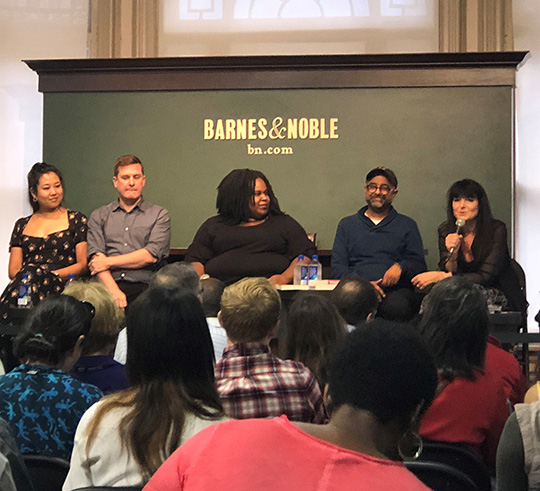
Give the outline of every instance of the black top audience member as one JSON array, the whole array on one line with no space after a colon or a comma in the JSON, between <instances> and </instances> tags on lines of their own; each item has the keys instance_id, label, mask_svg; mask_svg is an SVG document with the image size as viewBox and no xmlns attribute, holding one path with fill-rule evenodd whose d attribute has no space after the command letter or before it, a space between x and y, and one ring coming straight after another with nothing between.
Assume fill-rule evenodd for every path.
<instances>
[{"instance_id":1,"label":"black top audience member","mask_svg":"<svg viewBox=\"0 0 540 491\"><path fill-rule=\"evenodd\" d=\"M380 300L376 290L370 282L361 278L346 278L341 280L332 292L331 299L348 326L349 331L361 323L372 320L375 317Z\"/></svg>"},{"instance_id":2,"label":"black top audience member","mask_svg":"<svg viewBox=\"0 0 540 491\"><path fill-rule=\"evenodd\" d=\"M126 390L109 395L85 414L77 430L70 471L64 486L65 491L87 486L142 486L170 454L180 445L197 432L222 418L223 412L214 382L212 345L200 303L195 295L169 286L150 287L133 303L127 315L128 331L127 371L132 387Z\"/></svg>"},{"instance_id":3,"label":"black top audience member","mask_svg":"<svg viewBox=\"0 0 540 491\"><path fill-rule=\"evenodd\" d=\"M43 454L70 459L76 427L85 410L104 395L97 387L80 382L68 374L80 355L84 339L90 328L92 316L92 307L69 296L48 296L32 310L24 325L21 334L15 339L16 355L24 363L9 373L0 377L0 416L9 422L22 453Z\"/></svg>"},{"instance_id":4,"label":"black top audience member","mask_svg":"<svg viewBox=\"0 0 540 491\"><path fill-rule=\"evenodd\" d=\"M504 223L493 218L486 192L478 182L470 179L464 179L453 184L448 191L447 212L447 221L440 226L438 232L439 236L440 270L422 273L413 278L412 283L421 289L452 275L461 276L472 282L481 286L490 306L501 308L525 312L527 303L516 275L511 266L508 248L506 227ZM457 232L457 220L462 220L464 224Z\"/></svg>"},{"instance_id":5,"label":"black top audience member","mask_svg":"<svg viewBox=\"0 0 540 491\"><path fill-rule=\"evenodd\" d=\"M64 294L69 295L79 300L89 302L95 309L95 313L90 330L87 335L82 348L82 354L70 373L80 381L95 385L101 389L105 394L127 388L128 382L124 365L117 362L112 357L117 341L119 332L124 324L124 312L117 305L108 289L102 284L96 281L84 282L78 281L69 283L64 290Z\"/></svg>"},{"instance_id":6,"label":"black top audience member","mask_svg":"<svg viewBox=\"0 0 540 491\"><path fill-rule=\"evenodd\" d=\"M316 253L315 245L309 240L303 228L292 218L281 211L278 201L266 176L259 171L248 169L237 169L230 172L219 184L216 204L218 215L208 219L198 230L186 254L186 261L192 262L199 275L208 274L230 284L244 277L262 276L269 278L272 283L279 284L292 283L295 259L300 255L311 255Z\"/></svg>"},{"instance_id":7,"label":"black top audience member","mask_svg":"<svg viewBox=\"0 0 540 491\"><path fill-rule=\"evenodd\" d=\"M225 422L199 433L171 456L152 478L144 490L163 491L217 489L223 491L252 489L260 491L288 490L300 491L324 488L348 491L363 489L373 491L386 491L390 489L424 491L428 489L399 462L406 436L417 428L421 417L433 398L437 384L435 365L425 346L414 332L407 326L375 320L373 324L360 326L347 339L330 364L328 392L334 408L328 425L292 423L284 416L280 418Z\"/></svg>"},{"instance_id":8,"label":"black top audience member","mask_svg":"<svg viewBox=\"0 0 540 491\"><path fill-rule=\"evenodd\" d=\"M327 383L327 362L330 356L345 339L347 332L344 321L335 306L327 299L315 293L300 293L295 297L288 310L287 321L286 358L300 362L309 368L317 379L322 391Z\"/></svg>"},{"instance_id":9,"label":"black top audience member","mask_svg":"<svg viewBox=\"0 0 540 491\"><path fill-rule=\"evenodd\" d=\"M158 270L152 277L149 285L150 287L163 286L169 286L180 291L186 291L198 296L200 293L200 280L192 265L188 263L180 262L176 262L167 265ZM114 360L122 364L126 364L127 354L127 330L123 328L118 337L116 348L114 354Z\"/></svg>"}]
</instances>

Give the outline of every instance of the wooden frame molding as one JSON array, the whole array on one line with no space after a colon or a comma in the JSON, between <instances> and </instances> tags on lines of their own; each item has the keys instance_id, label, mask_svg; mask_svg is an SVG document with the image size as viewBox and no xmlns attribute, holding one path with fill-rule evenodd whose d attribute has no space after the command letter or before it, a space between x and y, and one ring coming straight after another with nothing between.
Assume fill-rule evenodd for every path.
<instances>
[{"instance_id":1,"label":"wooden frame molding","mask_svg":"<svg viewBox=\"0 0 540 491\"><path fill-rule=\"evenodd\" d=\"M91 6L89 38L90 58L125 58L154 57L158 55L159 0L91 0Z\"/></svg>"},{"instance_id":2,"label":"wooden frame molding","mask_svg":"<svg viewBox=\"0 0 540 491\"><path fill-rule=\"evenodd\" d=\"M39 75L39 90L44 93L59 92L146 91L181 90L290 89L331 88L394 87L481 86L515 86L515 71L526 60L527 52L501 52L497 53L448 53L381 55L260 56L240 57L203 57L127 59L30 60L24 62Z\"/></svg>"},{"instance_id":3,"label":"wooden frame molding","mask_svg":"<svg viewBox=\"0 0 540 491\"><path fill-rule=\"evenodd\" d=\"M513 47L512 0L439 0L439 51L444 52L481 52L510 51Z\"/></svg>"}]
</instances>

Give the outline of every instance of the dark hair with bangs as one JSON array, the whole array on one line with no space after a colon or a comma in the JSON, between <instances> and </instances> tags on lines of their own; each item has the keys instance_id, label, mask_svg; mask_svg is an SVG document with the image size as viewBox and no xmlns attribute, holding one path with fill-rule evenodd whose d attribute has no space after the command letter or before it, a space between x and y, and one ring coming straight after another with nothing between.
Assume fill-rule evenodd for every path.
<instances>
[{"instance_id":1,"label":"dark hair with bangs","mask_svg":"<svg viewBox=\"0 0 540 491\"><path fill-rule=\"evenodd\" d=\"M483 187L477 182L471 179L464 179L454 183L449 189L447 195L448 200L447 205L447 218L449 223L454 223L455 221L452 204L454 199L463 197L466 198L477 199L478 201L477 232L483 232L486 225L490 226L493 219L487 195Z\"/></svg>"},{"instance_id":2,"label":"dark hair with bangs","mask_svg":"<svg viewBox=\"0 0 540 491\"><path fill-rule=\"evenodd\" d=\"M452 203L455 198L470 198L478 200L478 214L476 220L476 226L475 239L473 243L472 251L474 258L483 257L484 251L490 247L494 230L494 220L487 195L483 187L477 182L471 179L464 179L454 183L447 192L447 222L448 226L453 225L456 220L453 211ZM462 247L457 254L462 255Z\"/></svg>"},{"instance_id":3,"label":"dark hair with bangs","mask_svg":"<svg viewBox=\"0 0 540 491\"><path fill-rule=\"evenodd\" d=\"M475 379L474 369L483 369L489 331L489 320L486 299L478 287L464 278L458 276L449 278L436 283L423 302L423 314L419 325L420 333L435 359L442 378L451 381L458 377L463 377L471 380Z\"/></svg>"},{"instance_id":4,"label":"dark hair with bangs","mask_svg":"<svg viewBox=\"0 0 540 491\"><path fill-rule=\"evenodd\" d=\"M37 194L37 189L42 176L49 173L53 173L57 175L63 188L64 190L64 184L63 177L59 169L52 165L42 162L38 162L33 165L27 176L29 202L34 212L39 211L39 204L33 197L32 193Z\"/></svg>"},{"instance_id":5,"label":"dark hair with bangs","mask_svg":"<svg viewBox=\"0 0 540 491\"><path fill-rule=\"evenodd\" d=\"M122 442L133 456L146 481L180 445L187 414L192 414L202 419L217 420L223 416L222 405L215 385L213 368L214 354L212 342L206 321L199 300L191 293L168 286L158 286L146 290L131 306L127 316L127 332L128 346L126 367L132 388L110 395L104 399L88 429L87 453L95 440L99 424L108 411L117 408L123 408L127 411L119 423L119 430Z\"/></svg>"},{"instance_id":6,"label":"dark hair with bangs","mask_svg":"<svg viewBox=\"0 0 540 491\"><path fill-rule=\"evenodd\" d=\"M411 326L375 318L373 322L361 325L348 335L341 349L334 356L329 366L329 391L334 409L344 405L371 412L383 425L394 421L404 431L410 428L412 416L421 404L419 416L423 414L433 400L437 384L437 373L433 358L415 330Z\"/></svg>"},{"instance_id":7,"label":"dark hair with bangs","mask_svg":"<svg viewBox=\"0 0 540 491\"><path fill-rule=\"evenodd\" d=\"M266 176L260 171L249 169L235 169L228 174L221 182L218 187L218 193L216 201L216 207L222 222L233 225L237 225L248 221L251 216L249 207L254 195L255 181L259 178L263 180L267 187L270 200L269 210L269 214L274 215L282 215L283 213L280 208L278 201Z\"/></svg>"}]
</instances>

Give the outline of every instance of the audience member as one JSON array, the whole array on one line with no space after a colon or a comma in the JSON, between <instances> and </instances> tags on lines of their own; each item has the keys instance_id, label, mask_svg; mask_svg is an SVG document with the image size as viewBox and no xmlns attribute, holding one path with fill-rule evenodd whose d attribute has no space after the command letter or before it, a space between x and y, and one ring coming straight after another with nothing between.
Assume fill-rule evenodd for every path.
<instances>
[{"instance_id":1,"label":"audience member","mask_svg":"<svg viewBox=\"0 0 540 491\"><path fill-rule=\"evenodd\" d=\"M372 326L360 326L349 337L330 365L328 391L334 406L330 421L327 425L292 423L285 416L268 420L231 421L216 425L198 434L170 457L145 487L145 491L209 490L232 491L251 489L259 491L290 490L299 491L320 489L386 491L393 488L402 491L429 491L400 461L400 449L410 433L417 429L421 416L432 400L438 383L435 365L424 344L409 327L377 320Z\"/></svg>"},{"instance_id":2,"label":"audience member","mask_svg":"<svg viewBox=\"0 0 540 491\"><path fill-rule=\"evenodd\" d=\"M124 313L117 305L108 289L103 285L95 281L89 282L71 282L65 287L64 294L69 295L79 300L89 302L95 309L95 313L90 330L82 347L82 355L76 363L70 373L74 377L83 382L95 385L101 389L104 394L127 388L129 384L124 366L116 361L112 357L119 333L124 321Z\"/></svg>"},{"instance_id":3,"label":"audience member","mask_svg":"<svg viewBox=\"0 0 540 491\"><path fill-rule=\"evenodd\" d=\"M33 309L25 323L22 331L15 341L16 354L24 363L9 373L0 377L0 416L9 422L21 452L25 454L44 454L69 459L73 448L73 439L76 427L85 410L102 397L102 392L95 386L78 381L68 374L80 355L83 341L90 328L92 317L91 306L68 296L49 296Z\"/></svg>"},{"instance_id":4,"label":"audience member","mask_svg":"<svg viewBox=\"0 0 540 491\"><path fill-rule=\"evenodd\" d=\"M8 423L4 419L0 418L0 455L6 458L9 463L9 472L6 472L6 475L10 474L17 491L33 491L33 485L27 468ZM0 490L5 491L9 491L9 489L0 477ZM5 479L9 483L7 476Z\"/></svg>"},{"instance_id":5,"label":"audience member","mask_svg":"<svg viewBox=\"0 0 540 491\"><path fill-rule=\"evenodd\" d=\"M220 309L220 304L225 285L220 280L213 278L203 278L201 281L201 301L214 347L215 359L218 360L222 357L223 351L227 344L227 336L225 331L220 324L217 316Z\"/></svg>"},{"instance_id":6,"label":"audience member","mask_svg":"<svg viewBox=\"0 0 540 491\"><path fill-rule=\"evenodd\" d=\"M380 300L376 290L370 282L364 279L356 277L350 277L341 280L332 292L331 299L341 315L346 322L349 331L353 330L359 324L367 321L371 321L375 317Z\"/></svg>"},{"instance_id":7,"label":"audience member","mask_svg":"<svg viewBox=\"0 0 540 491\"><path fill-rule=\"evenodd\" d=\"M497 485L497 491L526 491L540 489L540 402L535 402L528 404L516 404L515 412L511 414L506 423L498 446L496 467Z\"/></svg>"},{"instance_id":8,"label":"audience member","mask_svg":"<svg viewBox=\"0 0 540 491\"><path fill-rule=\"evenodd\" d=\"M198 296L201 288L198 274L190 263L178 262L167 265L158 270L152 277L149 284L150 287L163 286L169 286L179 290L186 291ZM125 364L127 356L127 330L123 329L119 334L116 348L114 354L114 359L121 364Z\"/></svg>"},{"instance_id":9,"label":"audience member","mask_svg":"<svg viewBox=\"0 0 540 491\"><path fill-rule=\"evenodd\" d=\"M226 413L231 417L239 419L256 418L265 418L285 414L290 420L318 423L323 423L326 418L320 388L314 375L302 363L281 360L271 353L269 345L270 341L277 331L281 305L279 294L268 279L260 278L245 278L225 289L222 298L219 319L227 334L229 344L215 367L217 387Z\"/></svg>"},{"instance_id":10,"label":"audience member","mask_svg":"<svg viewBox=\"0 0 540 491\"><path fill-rule=\"evenodd\" d=\"M310 369L317 379L321 389L325 388L327 381L327 362L329 357L344 340L347 333L345 323L335 306L327 299L319 294L313 293L300 293L294 299L290 306L287 316L287 336L285 350L286 358L300 362Z\"/></svg>"},{"instance_id":11,"label":"audience member","mask_svg":"<svg viewBox=\"0 0 540 491\"><path fill-rule=\"evenodd\" d=\"M377 167L367 173L365 187L365 198L367 205L360 209L356 214L343 218L338 225L332 251L332 269L334 277L339 279L351 276L356 276L368 279L374 286L382 298L378 313L379 317L402 322L409 322L418 312L420 302L410 282L413 277L426 270L422 240L417 226L414 220L397 212L393 207L392 203L398 192L398 181L393 171L385 167Z\"/></svg>"},{"instance_id":12,"label":"audience member","mask_svg":"<svg viewBox=\"0 0 540 491\"><path fill-rule=\"evenodd\" d=\"M503 428L509 413L507 399L517 400L524 395L520 387L522 376L512 379L512 373L519 374L519 368L515 359L487 341L489 332L487 304L482 292L466 279L456 277L439 281L424 300L424 313L419 325L420 331L435 359L439 370L439 383L438 394L425 416L421 428L421 435L432 440L464 443L481 455L490 469L494 469L497 446Z\"/></svg>"},{"instance_id":13,"label":"audience member","mask_svg":"<svg viewBox=\"0 0 540 491\"><path fill-rule=\"evenodd\" d=\"M146 180L143 166L139 158L133 155L123 155L117 159L114 169L113 183L118 193L118 199L111 203L96 210L91 214L88 224L88 255L90 272L109 289L119 307L124 308L146 289L151 278L158 265L168 256L170 244L170 220L167 210L157 205L152 204L145 200L142 195Z\"/></svg>"},{"instance_id":14,"label":"audience member","mask_svg":"<svg viewBox=\"0 0 540 491\"><path fill-rule=\"evenodd\" d=\"M64 486L65 491L87 486L142 486L174 450L194 434L222 418L223 412L214 381L212 344L199 300L192 294L170 286L158 286L146 290L132 305L127 315L128 343L127 368L132 388L108 396L87 411L77 429L70 471Z\"/></svg>"}]
</instances>

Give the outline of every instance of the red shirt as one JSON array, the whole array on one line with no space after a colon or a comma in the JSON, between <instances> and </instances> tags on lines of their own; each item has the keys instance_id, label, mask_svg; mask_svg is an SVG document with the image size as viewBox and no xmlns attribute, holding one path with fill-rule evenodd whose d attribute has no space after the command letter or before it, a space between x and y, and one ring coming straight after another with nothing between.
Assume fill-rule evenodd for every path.
<instances>
[{"instance_id":1,"label":"red shirt","mask_svg":"<svg viewBox=\"0 0 540 491\"><path fill-rule=\"evenodd\" d=\"M282 360L272 354L268 346L261 343L244 343L229 346L224 350L222 358L216 362L215 370L216 384L226 414L232 418L239 419L276 417L285 414L291 420L312 423L325 423L326 415L319 386L312 372L300 363L288 360Z\"/></svg>"},{"instance_id":2,"label":"red shirt","mask_svg":"<svg viewBox=\"0 0 540 491\"><path fill-rule=\"evenodd\" d=\"M518 362L514 356L496 346L490 342L488 342L486 351L485 368L486 373L490 373L502 380L505 390L506 396L512 405L523 402L525 394L528 388L527 383L520 366Z\"/></svg>"},{"instance_id":3,"label":"red shirt","mask_svg":"<svg viewBox=\"0 0 540 491\"><path fill-rule=\"evenodd\" d=\"M455 443L465 443L482 456L484 461L489 468L494 470L496 453L499 439L506 421L509 415L506 392L502 379L496 375L482 372L478 370L474 381L460 377L451 382L435 399L423 417L419 435L427 439Z\"/></svg>"},{"instance_id":4,"label":"red shirt","mask_svg":"<svg viewBox=\"0 0 540 491\"><path fill-rule=\"evenodd\" d=\"M208 490L231 491L253 490L258 491L386 491L395 489L401 491L430 491L400 463L369 456L341 448L313 437L291 424L286 416L270 420L256 420L230 421L212 426L199 433L179 448L160 468L145 487L143 491L204 491Z\"/></svg>"}]
</instances>

